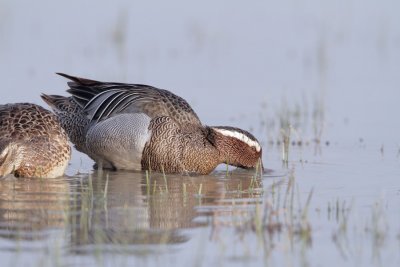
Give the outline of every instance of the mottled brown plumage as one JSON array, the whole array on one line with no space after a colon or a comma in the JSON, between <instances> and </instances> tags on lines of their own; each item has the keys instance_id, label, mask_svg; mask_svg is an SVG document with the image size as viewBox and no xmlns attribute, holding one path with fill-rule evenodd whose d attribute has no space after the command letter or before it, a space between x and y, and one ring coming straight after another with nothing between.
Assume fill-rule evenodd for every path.
<instances>
[{"instance_id":1,"label":"mottled brown plumage","mask_svg":"<svg viewBox=\"0 0 400 267\"><path fill-rule=\"evenodd\" d=\"M217 148L207 139L212 131L201 126L193 126L185 128L180 127L174 120L169 117L156 117L151 122L149 128L152 132L151 138L146 144L143 152L142 165L143 169L149 169L177 173L182 173L187 172L192 173L207 174L214 170L216 166L222 162L220 154Z\"/></svg>"},{"instance_id":2,"label":"mottled brown plumage","mask_svg":"<svg viewBox=\"0 0 400 267\"><path fill-rule=\"evenodd\" d=\"M11 104L0 105L0 176L4 176L12 173L16 176L21 177L34 177L51 178L63 175L64 172L70 158L70 148L67 135L65 131L60 125L55 115L41 107L37 105L28 103Z\"/></svg>"},{"instance_id":3,"label":"mottled brown plumage","mask_svg":"<svg viewBox=\"0 0 400 267\"><path fill-rule=\"evenodd\" d=\"M244 168L252 168L259 164L262 153L261 146L254 136L247 132L238 128L226 126L212 127L204 126L188 103L182 98L166 90L146 85L102 82L60 74L72 81L68 83L68 92L73 96L69 97L42 95L43 99L52 107L73 142L80 151L86 153L96 161L99 166L116 169L145 170L149 169L162 172L177 173L188 173L209 174L220 162Z\"/></svg>"}]
</instances>

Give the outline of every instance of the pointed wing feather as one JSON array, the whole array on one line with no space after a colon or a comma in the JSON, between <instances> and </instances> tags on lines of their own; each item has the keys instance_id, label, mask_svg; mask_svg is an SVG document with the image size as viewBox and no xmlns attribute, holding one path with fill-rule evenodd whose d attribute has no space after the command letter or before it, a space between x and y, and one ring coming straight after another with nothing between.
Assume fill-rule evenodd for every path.
<instances>
[{"instance_id":1,"label":"pointed wing feather","mask_svg":"<svg viewBox=\"0 0 400 267\"><path fill-rule=\"evenodd\" d=\"M94 97L84 106L84 110L88 113L90 119L93 120L99 121L106 110L112 103L117 95L122 93L114 88L113 90L105 91L98 94Z\"/></svg>"},{"instance_id":2,"label":"pointed wing feather","mask_svg":"<svg viewBox=\"0 0 400 267\"><path fill-rule=\"evenodd\" d=\"M115 106L117 106L119 101L119 98L124 95L124 92L117 92L119 93L115 93L115 95L111 101L110 100L99 115L97 120L101 120L102 118L107 117L115 110Z\"/></svg>"},{"instance_id":3,"label":"pointed wing feather","mask_svg":"<svg viewBox=\"0 0 400 267\"><path fill-rule=\"evenodd\" d=\"M72 76L64 74L59 74L73 81L68 83L69 88L68 91L72 96L75 101L84 108L91 120L99 121L111 117L115 114L126 113L144 113L153 118L159 116L166 116L170 117L180 124L187 123L201 125L199 118L187 102L180 97L166 90L156 88L148 85L138 84L130 84L101 82Z\"/></svg>"},{"instance_id":4,"label":"pointed wing feather","mask_svg":"<svg viewBox=\"0 0 400 267\"><path fill-rule=\"evenodd\" d=\"M141 101L142 105L147 101L143 99L141 100L140 100L138 95L134 92L124 92L118 96L119 99L115 101L115 102L109 109L105 117L109 117L112 113L118 113L122 112L128 108L130 105L131 107L130 111L134 113L134 108L133 110L134 105L131 106L131 103ZM140 112L140 110L137 111Z\"/></svg>"}]
</instances>

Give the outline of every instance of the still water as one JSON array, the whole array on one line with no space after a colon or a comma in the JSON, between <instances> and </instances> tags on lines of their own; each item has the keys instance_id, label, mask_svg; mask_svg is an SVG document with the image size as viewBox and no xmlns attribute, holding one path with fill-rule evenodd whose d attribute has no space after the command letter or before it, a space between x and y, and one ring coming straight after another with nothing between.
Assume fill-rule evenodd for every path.
<instances>
[{"instance_id":1,"label":"still water","mask_svg":"<svg viewBox=\"0 0 400 267\"><path fill-rule=\"evenodd\" d=\"M60 72L101 80L149 84L170 90L186 99L205 124L237 126L250 131L262 142L265 173L232 169L221 166L208 176L165 175L157 173L93 171L91 159L75 151L65 177L50 180L24 179L0 182L0 254L2 266L324 266L400 266L400 126L398 122L400 91L400 5L395 1L363 1L359 0L327 2L269 1L206 1L191 3L184 1L47 1L7 1L0 1L0 50L1 104L26 101L44 105L39 93L66 95L66 81L53 73Z\"/></svg>"},{"instance_id":2,"label":"still water","mask_svg":"<svg viewBox=\"0 0 400 267\"><path fill-rule=\"evenodd\" d=\"M0 188L0 253L4 263L14 266L69 266L73 265L86 266L188 265L207 266L221 264L232 266L264 265L313 266L396 266L399 262L400 237L399 190L397 185L399 174L399 159L394 150L384 154L356 145L350 149L335 145L322 148L322 155L314 156L314 148L292 148L293 153L303 154L300 161L290 163L290 168L284 168L278 160L267 161L276 168L261 174L250 171L232 170L219 170L207 176L164 175L157 173L125 172L94 172L90 174L78 174L50 180L30 179L20 179L13 181L2 181ZM272 154L278 149L270 147Z\"/></svg>"}]
</instances>

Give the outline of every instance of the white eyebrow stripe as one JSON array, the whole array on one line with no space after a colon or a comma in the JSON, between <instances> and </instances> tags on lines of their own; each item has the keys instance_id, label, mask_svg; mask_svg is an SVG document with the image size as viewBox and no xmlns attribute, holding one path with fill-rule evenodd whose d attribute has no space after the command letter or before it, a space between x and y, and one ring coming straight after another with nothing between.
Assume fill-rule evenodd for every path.
<instances>
[{"instance_id":1,"label":"white eyebrow stripe","mask_svg":"<svg viewBox=\"0 0 400 267\"><path fill-rule=\"evenodd\" d=\"M257 152L258 152L262 149L261 148L258 142L250 139L250 138L242 133L236 131L232 131L223 129L213 128L216 131L225 136L232 137L237 139L247 144L252 147L255 147Z\"/></svg>"}]
</instances>

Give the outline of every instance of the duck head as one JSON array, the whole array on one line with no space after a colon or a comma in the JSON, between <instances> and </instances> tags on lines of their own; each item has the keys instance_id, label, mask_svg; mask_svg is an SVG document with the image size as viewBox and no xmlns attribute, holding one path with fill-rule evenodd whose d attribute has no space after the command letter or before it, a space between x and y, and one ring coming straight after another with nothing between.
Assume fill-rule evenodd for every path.
<instances>
[{"instance_id":1,"label":"duck head","mask_svg":"<svg viewBox=\"0 0 400 267\"><path fill-rule=\"evenodd\" d=\"M227 126L214 126L209 128L211 129L209 139L220 152L220 159L222 163L225 163L230 165L247 169L251 168L255 168L261 164L261 168L263 168L262 163L262 148L258 140L250 133L239 128Z\"/></svg>"},{"instance_id":2,"label":"duck head","mask_svg":"<svg viewBox=\"0 0 400 267\"><path fill-rule=\"evenodd\" d=\"M0 177L3 177L14 172L14 171L18 169L21 164L23 157L23 150L24 152L23 146L22 146L17 142L13 142L9 140L5 139L7 140L0 140Z\"/></svg>"}]
</instances>

